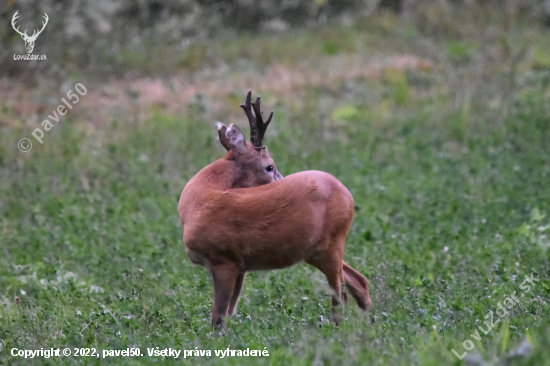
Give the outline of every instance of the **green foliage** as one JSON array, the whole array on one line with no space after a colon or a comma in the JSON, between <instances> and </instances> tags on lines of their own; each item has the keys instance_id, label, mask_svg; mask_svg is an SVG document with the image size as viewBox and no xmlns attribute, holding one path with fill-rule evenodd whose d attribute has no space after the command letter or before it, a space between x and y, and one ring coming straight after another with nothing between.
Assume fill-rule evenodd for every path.
<instances>
[{"instance_id":1,"label":"green foliage","mask_svg":"<svg viewBox=\"0 0 550 366\"><path fill-rule=\"evenodd\" d=\"M359 109L352 105L345 105L335 109L332 113L332 118L336 120L351 120L359 116Z\"/></svg>"},{"instance_id":2,"label":"green foliage","mask_svg":"<svg viewBox=\"0 0 550 366\"><path fill-rule=\"evenodd\" d=\"M446 50L447 55L450 60L458 62L464 62L469 61L472 54L478 47L475 43L467 42L453 41L448 44Z\"/></svg>"},{"instance_id":3,"label":"green foliage","mask_svg":"<svg viewBox=\"0 0 550 366\"><path fill-rule=\"evenodd\" d=\"M190 264L184 252L176 209L178 196L186 181L199 169L223 153L213 139L213 129L188 117L176 118L154 114L148 122L132 126L111 125L109 135L96 145L69 123L52 132L44 144L23 155L12 146L20 134L8 131L2 135L0 228L2 232L0 334L3 360L18 361L5 355L8 349L72 346L111 349L158 347L213 349L267 347L271 358L255 361L259 364L308 364L312 362L359 364L460 364L449 349L459 349L487 312L496 308L499 297L517 290L524 275L533 273L542 279L547 278L548 256L538 242L546 240L550 202L547 187L550 159L544 140L530 138L547 130L538 121L549 118L528 95L500 127L478 133L466 122L465 111L451 117L451 123L422 116L394 119L384 131L374 128L373 121L350 104L335 110L334 115L352 122L336 132L346 139L326 142L318 155L314 146L293 141L314 126L300 125L268 143L285 175L306 168L327 170L342 180L354 194L358 211L347 243L346 260L370 278L374 308L369 316L362 316L354 304L347 306L344 324L338 329L329 324L330 304L322 274L304 265L282 271L250 274L237 316L230 320L228 330L217 335L210 327L211 284L207 272ZM547 353L536 346L545 339L548 288L547 279L533 289L521 308L511 310L508 327L501 325L475 344L486 359L502 355L526 336L532 337L535 349L532 358L544 364ZM214 357L193 362L213 364L241 364L239 358L219 359ZM286 147L297 143L301 150L291 153ZM306 155L305 159L289 159L289 154ZM66 364L78 363L78 358L64 358ZM142 362L153 362L154 358L144 357ZM131 359L109 361L131 363Z\"/></svg>"},{"instance_id":4,"label":"green foliage","mask_svg":"<svg viewBox=\"0 0 550 366\"><path fill-rule=\"evenodd\" d=\"M534 61L537 67L543 68L547 69L550 68L550 54L547 49L536 48L535 50L534 57Z\"/></svg>"},{"instance_id":5,"label":"green foliage","mask_svg":"<svg viewBox=\"0 0 550 366\"><path fill-rule=\"evenodd\" d=\"M407 78L406 73L402 70L396 70L388 69L385 74L387 82L391 89L395 103L399 105L404 105L409 101L410 95L410 89Z\"/></svg>"}]
</instances>

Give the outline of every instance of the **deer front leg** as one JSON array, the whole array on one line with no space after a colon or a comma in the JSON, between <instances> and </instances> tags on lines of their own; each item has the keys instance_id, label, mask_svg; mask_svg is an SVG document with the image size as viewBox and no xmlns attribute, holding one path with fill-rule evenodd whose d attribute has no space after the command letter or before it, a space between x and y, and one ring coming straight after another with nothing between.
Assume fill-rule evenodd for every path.
<instances>
[{"instance_id":1,"label":"deer front leg","mask_svg":"<svg viewBox=\"0 0 550 366\"><path fill-rule=\"evenodd\" d=\"M326 275L330 286L334 292L332 295L331 321L337 326L338 326L342 319L342 316L338 309L341 304L346 302L342 295L341 286L341 278L338 276L330 276Z\"/></svg>"},{"instance_id":2,"label":"deer front leg","mask_svg":"<svg viewBox=\"0 0 550 366\"><path fill-rule=\"evenodd\" d=\"M239 272L237 266L232 263L226 263L217 265L212 268L212 273L214 285L214 297L212 313L212 325L215 329L219 329L224 323L224 319L227 315L230 302L235 289Z\"/></svg>"},{"instance_id":3,"label":"deer front leg","mask_svg":"<svg viewBox=\"0 0 550 366\"><path fill-rule=\"evenodd\" d=\"M244 273L239 273L238 278L237 276L235 287L233 291L233 295L232 295L228 311L229 315L234 315L236 311L237 304L243 287L246 275L245 271Z\"/></svg>"}]
</instances>

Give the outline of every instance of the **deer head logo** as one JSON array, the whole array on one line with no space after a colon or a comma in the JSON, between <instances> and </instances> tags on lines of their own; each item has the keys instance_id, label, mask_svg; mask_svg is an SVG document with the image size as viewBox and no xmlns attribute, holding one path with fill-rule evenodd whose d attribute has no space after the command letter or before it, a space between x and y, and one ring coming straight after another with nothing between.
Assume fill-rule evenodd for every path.
<instances>
[{"instance_id":1,"label":"deer head logo","mask_svg":"<svg viewBox=\"0 0 550 366\"><path fill-rule=\"evenodd\" d=\"M19 27L16 28L16 20L19 16L17 10L12 19L11 23L14 30L19 34L20 34L25 43L25 47L28 54L32 53L37 38L41 33L44 29L47 24L49 19L47 14L44 15L45 22L42 23L43 25L41 30L34 30L32 36L27 36L27 29L23 32L19 31Z\"/></svg>"}]
</instances>

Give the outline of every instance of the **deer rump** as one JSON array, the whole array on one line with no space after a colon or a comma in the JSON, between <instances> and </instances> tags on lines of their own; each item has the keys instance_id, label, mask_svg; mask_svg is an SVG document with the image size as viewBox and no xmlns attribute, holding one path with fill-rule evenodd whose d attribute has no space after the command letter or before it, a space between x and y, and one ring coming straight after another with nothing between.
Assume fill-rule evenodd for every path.
<instances>
[{"instance_id":1,"label":"deer rump","mask_svg":"<svg viewBox=\"0 0 550 366\"><path fill-rule=\"evenodd\" d=\"M190 259L195 263L209 268L229 261L235 263L240 271L279 269L304 261L313 263L328 256L336 256L341 262L346 237L353 217L354 201L346 187L330 174L319 171L306 171L290 175L279 181L258 187L223 190L215 189L197 192L196 200L193 212L183 212L184 234L183 238Z\"/></svg>"}]
</instances>

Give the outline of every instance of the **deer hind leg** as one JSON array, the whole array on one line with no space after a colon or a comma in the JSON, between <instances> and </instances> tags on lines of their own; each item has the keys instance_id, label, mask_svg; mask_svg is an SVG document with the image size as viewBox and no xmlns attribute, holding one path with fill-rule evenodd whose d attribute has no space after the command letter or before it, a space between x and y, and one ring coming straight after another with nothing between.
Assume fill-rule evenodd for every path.
<instances>
[{"instance_id":1,"label":"deer hind leg","mask_svg":"<svg viewBox=\"0 0 550 366\"><path fill-rule=\"evenodd\" d=\"M230 302L228 311L229 315L234 315L236 311L237 304L243 287L246 275L246 273L244 272L238 274L236 281L232 296Z\"/></svg>"},{"instance_id":2,"label":"deer hind leg","mask_svg":"<svg viewBox=\"0 0 550 366\"><path fill-rule=\"evenodd\" d=\"M237 266L232 263L224 263L224 264L213 266L211 270L214 284L214 297L212 313L212 325L216 330L224 325L224 319L227 315L230 302L232 298L239 274Z\"/></svg>"},{"instance_id":3,"label":"deer hind leg","mask_svg":"<svg viewBox=\"0 0 550 366\"><path fill-rule=\"evenodd\" d=\"M332 301L331 320L337 327L342 318L338 308L341 304L345 304L347 297L342 292L342 263L341 255L326 255L309 259L305 262L317 268L324 273L327 278L329 285L333 291L332 296Z\"/></svg>"},{"instance_id":4,"label":"deer hind leg","mask_svg":"<svg viewBox=\"0 0 550 366\"><path fill-rule=\"evenodd\" d=\"M369 293L369 288L367 279L360 273L348 265L347 263L343 262L343 274L346 285L359 306L363 310L367 310L371 305L371 301Z\"/></svg>"}]
</instances>

